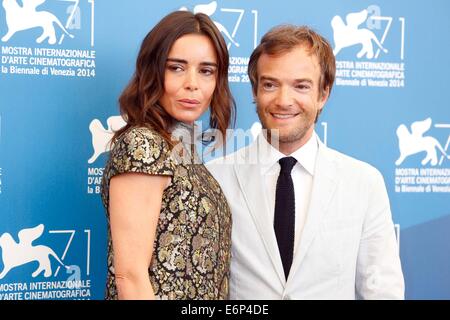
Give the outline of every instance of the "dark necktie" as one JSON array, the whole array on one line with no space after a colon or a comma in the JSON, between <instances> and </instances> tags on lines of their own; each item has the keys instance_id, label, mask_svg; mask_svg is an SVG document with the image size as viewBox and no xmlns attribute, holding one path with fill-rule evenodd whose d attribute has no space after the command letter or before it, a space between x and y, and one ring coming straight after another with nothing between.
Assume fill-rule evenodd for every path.
<instances>
[{"instance_id":1,"label":"dark necktie","mask_svg":"<svg viewBox=\"0 0 450 320\"><path fill-rule=\"evenodd\" d=\"M292 262L294 245L295 223L295 203L294 188L291 173L292 169L297 161L292 157L286 157L279 160L281 167L280 173L277 182L276 189L275 210L274 225L275 233L281 258L286 279L288 278L289 273Z\"/></svg>"}]
</instances>

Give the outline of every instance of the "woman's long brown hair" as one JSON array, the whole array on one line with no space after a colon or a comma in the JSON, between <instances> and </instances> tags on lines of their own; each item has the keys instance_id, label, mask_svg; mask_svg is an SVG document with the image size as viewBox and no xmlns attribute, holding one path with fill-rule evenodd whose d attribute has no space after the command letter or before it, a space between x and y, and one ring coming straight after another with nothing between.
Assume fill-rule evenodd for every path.
<instances>
[{"instance_id":1,"label":"woman's long brown hair","mask_svg":"<svg viewBox=\"0 0 450 320\"><path fill-rule=\"evenodd\" d=\"M211 129L219 129L225 142L226 130L235 119L235 104L228 85L228 75L229 57L226 43L214 23L207 15L200 13L194 14L187 11L176 11L167 15L147 34L142 43L137 59L135 72L131 80L120 96L119 101L121 114L127 123L124 127L115 133L112 142L116 140L124 131L133 126L147 126L158 132L169 144L173 146L169 131L175 120L157 103L164 93L164 78L166 62L170 49L176 40L185 35L192 34L199 34L207 36L212 42L216 52L218 64L216 86L211 102L209 125Z\"/></svg>"}]
</instances>

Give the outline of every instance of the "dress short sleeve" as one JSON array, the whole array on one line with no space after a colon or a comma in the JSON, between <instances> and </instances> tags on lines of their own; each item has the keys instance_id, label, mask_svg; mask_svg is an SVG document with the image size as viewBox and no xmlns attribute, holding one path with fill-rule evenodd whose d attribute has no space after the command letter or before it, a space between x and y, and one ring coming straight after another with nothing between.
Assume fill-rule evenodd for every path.
<instances>
[{"instance_id":1,"label":"dress short sleeve","mask_svg":"<svg viewBox=\"0 0 450 320\"><path fill-rule=\"evenodd\" d=\"M125 132L115 143L111 152L111 166L113 169L114 175L133 172L138 173L143 173L153 175L166 175L173 176L175 169L175 164L171 157L171 153L168 143L157 132L145 127L132 128Z\"/></svg>"}]
</instances>

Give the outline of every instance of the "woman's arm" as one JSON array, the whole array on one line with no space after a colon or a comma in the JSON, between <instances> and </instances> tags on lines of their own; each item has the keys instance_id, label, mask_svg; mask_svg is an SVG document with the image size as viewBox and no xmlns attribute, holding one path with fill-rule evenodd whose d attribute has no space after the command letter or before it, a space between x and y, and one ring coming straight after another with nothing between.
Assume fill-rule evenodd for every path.
<instances>
[{"instance_id":1,"label":"woman's arm","mask_svg":"<svg viewBox=\"0 0 450 320\"><path fill-rule=\"evenodd\" d=\"M162 202L163 191L170 181L170 177L137 173L124 173L111 178L109 191L110 197L109 207L111 231L114 253L114 264L117 290L119 299L154 299L154 294L149 277L148 270L153 252L153 245Z\"/></svg>"}]
</instances>

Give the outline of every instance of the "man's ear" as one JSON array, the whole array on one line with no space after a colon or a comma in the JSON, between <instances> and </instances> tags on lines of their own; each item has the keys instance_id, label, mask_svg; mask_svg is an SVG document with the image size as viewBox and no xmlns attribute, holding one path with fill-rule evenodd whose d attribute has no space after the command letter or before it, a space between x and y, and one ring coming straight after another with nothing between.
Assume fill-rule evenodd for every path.
<instances>
[{"instance_id":1,"label":"man's ear","mask_svg":"<svg viewBox=\"0 0 450 320\"><path fill-rule=\"evenodd\" d=\"M319 110L321 111L326 103L328 99L330 91L328 86L326 89L322 91L322 93L319 97Z\"/></svg>"},{"instance_id":2,"label":"man's ear","mask_svg":"<svg viewBox=\"0 0 450 320\"><path fill-rule=\"evenodd\" d=\"M256 93L252 88L252 103L255 104L256 104L256 100L257 96L256 98ZM256 88L255 90L257 90Z\"/></svg>"}]
</instances>

